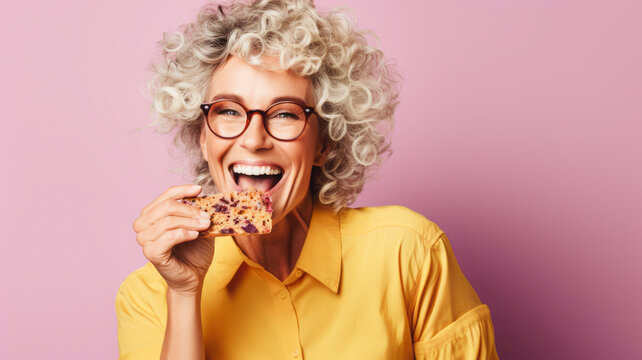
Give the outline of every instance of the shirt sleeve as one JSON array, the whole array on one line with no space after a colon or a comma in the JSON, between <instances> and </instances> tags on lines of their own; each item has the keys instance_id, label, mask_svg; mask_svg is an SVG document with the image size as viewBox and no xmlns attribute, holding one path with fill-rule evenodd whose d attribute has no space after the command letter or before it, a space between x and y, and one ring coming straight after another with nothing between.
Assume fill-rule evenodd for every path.
<instances>
[{"instance_id":1,"label":"shirt sleeve","mask_svg":"<svg viewBox=\"0 0 642 360\"><path fill-rule=\"evenodd\" d=\"M446 235L442 231L432 245L419 272L410 303L413 329L414 354L417 360L467 360L471 359L496 360L498 356L495 348L494 331L488 306L482 304L474 289L462 273Z\"/></svg>"},{"instance_id":2,"label":"shirt sleeve","mask_svg":"<svg viewBox=\"0 0 642 360\"><path fill-rule=\"evenodd\" d=\"M115 307L118 323L118 331L119 359L124 360L147 359L159 359L164 338L166 318L166 304L162 303L165 298L165 288L156 280L144 273L144 268L131 274L120 287L117 294Z\"/></svg>"}]
</instances>

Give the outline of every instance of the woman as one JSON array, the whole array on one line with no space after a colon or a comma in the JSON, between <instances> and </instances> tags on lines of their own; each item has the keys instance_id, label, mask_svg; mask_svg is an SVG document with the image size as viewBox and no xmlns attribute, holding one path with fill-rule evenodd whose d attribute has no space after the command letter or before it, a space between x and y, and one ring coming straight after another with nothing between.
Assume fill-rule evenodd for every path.
<instances>
[{"instance_id":1,"label":"woman","mask_svg":"<svg viewBox=\"0 0 642 360\"><path fill-rule=\"evenodd\" d=\"M397 99L396 84L380 50L371 48L340 11L320 16L308 1L263 0L249 5L240 4L203 10L196 21L163 41L165 62L156 67L157 77L152 88L161 129L178 129L177 140L194 159L196 185L173 186L144 208L132 226L149 264L131 274L121 286L116 300L120 352L122 359L274 359L278 358L309 359L496 359L491 315L459 269L446 235L434 223L403 207L346 209L363 187L366 172L377 163L388 147L381 126L391 122ZM268 192L273 200L273 230L270 234L219 237L214 240L198 237L198 231L209 227L209 218L177 200L203 193L240 190L250 185ZM221 116L235 116L241 119L239 127L221 126Z\"/></svg>"}]
</instances>

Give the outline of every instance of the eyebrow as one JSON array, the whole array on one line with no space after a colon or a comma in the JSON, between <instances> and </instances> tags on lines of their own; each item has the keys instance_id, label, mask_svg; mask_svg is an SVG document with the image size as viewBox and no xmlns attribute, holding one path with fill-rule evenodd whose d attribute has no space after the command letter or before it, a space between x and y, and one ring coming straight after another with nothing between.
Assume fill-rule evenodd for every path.
<instances>
[{"instance_id":1,"label":"eyebrow","mask_svg":"<svg viewBox=\"0 0 642 360\"><path fill-rule=\"evenodd\" d=\"M238 102L246 106L245 102L243 98L237 95L233 94L218 94L210 99L210 103L222 99L233 100ZM270 101L270 105L277 102L286 101L290 101L304 105L306 105L305 101L299 97L291 96L282 96L274 98Z\"/></svg>"}]
</instances>

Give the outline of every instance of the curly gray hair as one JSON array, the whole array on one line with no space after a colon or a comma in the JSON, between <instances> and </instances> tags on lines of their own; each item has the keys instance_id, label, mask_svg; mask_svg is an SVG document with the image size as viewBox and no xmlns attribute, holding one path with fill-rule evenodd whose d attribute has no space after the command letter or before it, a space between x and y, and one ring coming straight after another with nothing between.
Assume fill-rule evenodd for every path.
<instances>
[{"instance_id":1,"label":"curly gray hair","mask_svg":"<svg viewBox=\"0 0 642 360\"><path fill-rule=\"evenodd\" d=\"M210 79L214 71L232 55L239 56L252 65L268 66L261 61L261 55L278 56L281 69L287 69L310 80L322 135L329 149L324 164L313 169L310 191L323 203L331 205L337 210L353 202L361 191L373 167L381 162L382 155L389 152L388 132L392 129L394 110L398 102L398 77L380 50L368 45L365 32L355 30L347 13L337 9L321 17L310 0L259 0L250 4L236 3L229 5L207 5L200 11L197 21L184 25L181 30L165 36L160 43L163 50L163 61L153 64L154 76L149 86L153 99L153 110L158 114L154 123L159 131L165 133L177 130L173 143L191 159L195 182L203 186L205 191L215 191L214 183L199 146L199 136L204 117L199 106L207 94Z\"/></svg>"}]
</instances>

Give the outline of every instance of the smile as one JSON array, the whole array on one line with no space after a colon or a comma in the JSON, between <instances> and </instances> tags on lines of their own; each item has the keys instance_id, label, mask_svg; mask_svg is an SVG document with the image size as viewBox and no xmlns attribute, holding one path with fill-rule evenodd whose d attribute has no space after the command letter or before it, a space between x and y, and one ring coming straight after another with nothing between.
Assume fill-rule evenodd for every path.
<instances>
[{"instance_id":1,"label":"smile","mask_svg":"<svg viewBox=\"0 0 642 360\"><path fill-rule=\"evenodd\" d=\"M230 172L236 185L243 189L250 187L266 192L272 190L283 177L283 170L278 166L273 164L265 165L252 165L236 163L230 166Z\"/></svg>"}]
</instances>

